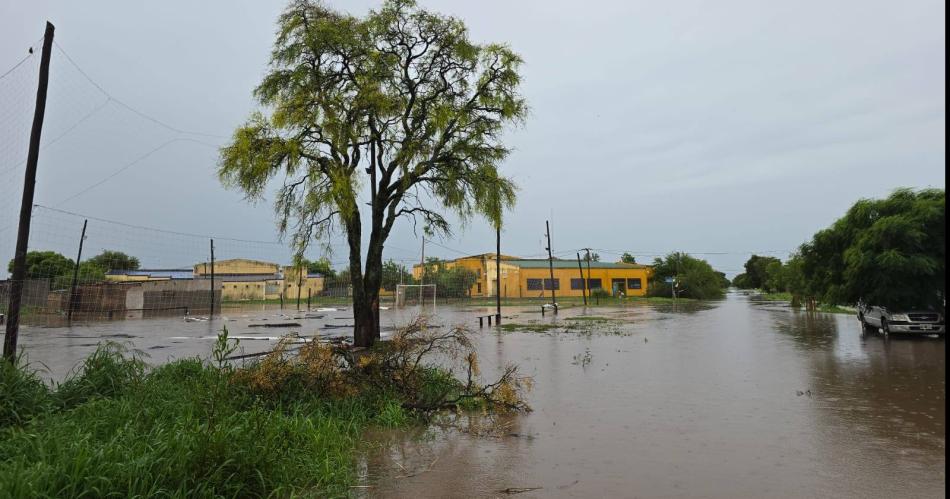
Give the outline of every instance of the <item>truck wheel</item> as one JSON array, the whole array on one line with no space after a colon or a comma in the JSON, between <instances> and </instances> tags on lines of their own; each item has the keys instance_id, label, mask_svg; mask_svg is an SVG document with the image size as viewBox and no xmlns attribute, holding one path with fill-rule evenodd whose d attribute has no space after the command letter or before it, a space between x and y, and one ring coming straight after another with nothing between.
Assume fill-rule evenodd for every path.
<instances>
[{"instance_id":1,"label":"truck wheel","mask_svg":"<svg viewBox=\"0 0 950 499\"><path fill-rule=\"evenodd\" d=\"M885 337L889 336L890 332L887 320L882 318L881 323L881 329Z\"/></svg>"}]
</instances>

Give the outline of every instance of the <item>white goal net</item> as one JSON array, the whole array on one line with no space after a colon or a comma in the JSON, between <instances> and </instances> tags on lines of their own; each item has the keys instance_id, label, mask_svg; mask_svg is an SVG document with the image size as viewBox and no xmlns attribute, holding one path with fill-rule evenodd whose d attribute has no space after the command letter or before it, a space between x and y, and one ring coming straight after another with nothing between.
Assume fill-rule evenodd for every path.
<instances>
[{"instance_id":1,"label":"white goal net","mask_svg":"<svg viewBox=\"0 0 950 499\"><path fill-rule=\"evenodd\" d=\"M400 284L396 286L395 307L400 308L411 306L420 306L424 309L429 309L434 310L436 305L437 289L435 284Z\"/></svg>"}]
</instances>

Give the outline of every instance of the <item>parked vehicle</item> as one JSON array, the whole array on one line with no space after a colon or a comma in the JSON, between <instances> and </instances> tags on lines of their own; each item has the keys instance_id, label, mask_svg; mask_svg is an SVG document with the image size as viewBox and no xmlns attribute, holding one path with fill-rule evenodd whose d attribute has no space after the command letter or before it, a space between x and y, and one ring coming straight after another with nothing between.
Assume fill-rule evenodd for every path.
<instances>
[{"instance_id":1,"label":"parked vehicle","mask_svg":"<svg viewBox=\"0 0 950 499\"><path fill-rule=\"evenodd\" d=\"M945 334L945 319L942 313L932 310L890 310L883 306L870 305L863 303L859 303L857 317L865 330L880 330L884 335L897 334Z\"/></svg>"}]
</instances>

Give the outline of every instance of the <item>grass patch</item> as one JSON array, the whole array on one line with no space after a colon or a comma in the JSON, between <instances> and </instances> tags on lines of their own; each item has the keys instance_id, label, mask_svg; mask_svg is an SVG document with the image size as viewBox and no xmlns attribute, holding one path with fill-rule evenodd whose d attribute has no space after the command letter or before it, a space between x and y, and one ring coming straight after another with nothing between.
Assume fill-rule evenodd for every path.
<instances>
[{"instance_id":1,"label":"grass patch","mask_svg":"<svg viewBox=\"0 0 950 499\"><path fill-rule=\"evenodd\" d=\"M432 332L424 327L395 335L396 340L356 356L353 352L319 342L306 343L295 356L282 350L291 342L282 340L276 351L251 364L234 367L226 359L237 347L224 330L215 344L211 361L187 358L149 370L138 354L113 343L102 345L60 384L50 389L27 364L0 361L0 497L347 497L356 478L357 454L364 431L372 427L403 427L423 420L428 411L445 408L526 409L519 392L526 382L511 366L497 383L479 385L477 358L462 332ZM453 370L419 362L428 351L464 354L467 378L458 379Z\"/></svg>"}]
</instances>

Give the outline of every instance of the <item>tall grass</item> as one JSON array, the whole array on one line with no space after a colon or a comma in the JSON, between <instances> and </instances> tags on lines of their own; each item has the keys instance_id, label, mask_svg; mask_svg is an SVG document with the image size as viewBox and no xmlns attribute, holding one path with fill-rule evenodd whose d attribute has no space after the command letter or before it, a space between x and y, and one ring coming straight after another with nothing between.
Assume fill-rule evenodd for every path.
<instances>
[{"instance_id":1,"label":"tall grass","mask_svg":"<svg viewBox=\"0 0 950 499\"><path fill-rule=\"evenodd\" d=\"M368 405L357 399L335 400L298 393L297 400L266 403L228 382L229 371L212 367L196 359L178 361L147 372L141 359L113 345L102 346L66 381L51 391L28 368L0 361L0 497L283 497L288 496L321 497L344 496L354 476L354 456L361 432L370 424L395 425L407 423L398 406L390 401Z\"/></svg>"}]
</instances>

